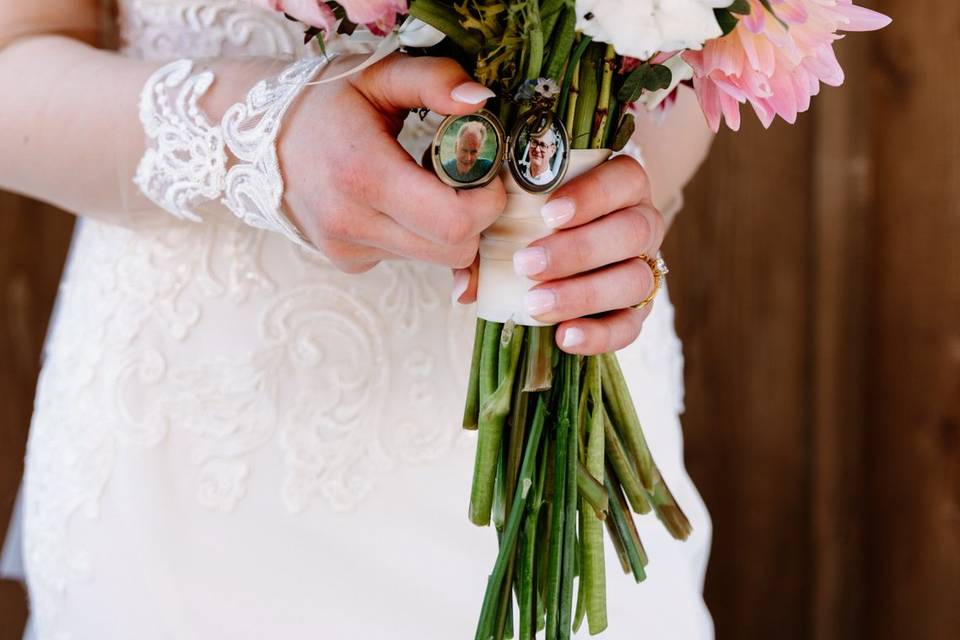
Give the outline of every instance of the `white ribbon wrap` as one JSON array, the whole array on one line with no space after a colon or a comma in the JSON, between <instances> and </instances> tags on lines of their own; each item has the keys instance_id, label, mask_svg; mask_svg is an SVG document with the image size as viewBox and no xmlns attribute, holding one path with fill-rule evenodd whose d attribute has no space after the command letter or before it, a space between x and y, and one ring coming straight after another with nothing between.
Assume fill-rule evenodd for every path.
<instances>
[{"instance_id":1,"label":"white ribbon wrap","mask_svg":"<svg viewBox=\"0 0 960 640\"><path fill-rule=\"evenodd\" d=\"M524 191L516 182L507 168L501 172L507 190L507 203L503 214L481 235L479 251L480 256L477 307L478 316L486 320L503 323L512 319L515 323L528 326L545 326L549 324L537 321L525 312L523 306L524 295L538 282L517 274L513 268L513 254L536 240L551 234L555 231L546 225L539 211L548 199L549 194L532 194ZM561 185L606 161L612 153L609 149L571 150L568 169Z\"/></svg>"}]
</instances>

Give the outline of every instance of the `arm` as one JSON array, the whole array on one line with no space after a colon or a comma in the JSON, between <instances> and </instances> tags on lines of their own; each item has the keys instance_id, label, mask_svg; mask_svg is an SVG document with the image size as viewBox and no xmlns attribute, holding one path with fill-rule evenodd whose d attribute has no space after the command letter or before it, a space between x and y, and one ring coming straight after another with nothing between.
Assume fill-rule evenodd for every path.
<instances>
[{"instance_id":1,"label":"arm","mask_svg":"<svg viewBox=\"0 0 960 640\"><path fill-rule=\"evenodd\" d=\"M499 180L483 188L461 193L442 184L432 173L420 168L395 139L407 110L425 107L441 113L467 114L481 108L491 93L473 81L453 60L392 56L347 79L306 88L284 117L276 152L283 175L282 203L284 212L310 244L325 254L338 268L352 273L367 270L383 259L415 259L450 266L468 266L476 252L479 234L502 211L505 195ZM138 114L140 92L159 66L97 49L89 45L96 21L96 0L0 0L0 85L5 88L0 110L0 186L106 221L129 225L148 216L169 216L140 193L131 180L147 147ZM208 121L215 123L261 79L273 77L287 64L283 61L262 59L241 61L215 60L207 66L216 79L198 104ZM357 60L337 59L332 65L354 66Z\"/></svg>"},{"instance_id":2,"label":"arm","mask_svg":"<svg viewBox=\"0 0 960 640\"><path fill-rule=\"evenodd\" d=\"M662 123L658 123L655 116L644 110L636 115L637 128L633 139L641 146L646 170L649 177L654 203L663 214L669 227L682 205L682 190L693 177L706 157L714 137L707 124L694 92L686 86L680 86L677 101Z\"/></svg>"}]
</instances>

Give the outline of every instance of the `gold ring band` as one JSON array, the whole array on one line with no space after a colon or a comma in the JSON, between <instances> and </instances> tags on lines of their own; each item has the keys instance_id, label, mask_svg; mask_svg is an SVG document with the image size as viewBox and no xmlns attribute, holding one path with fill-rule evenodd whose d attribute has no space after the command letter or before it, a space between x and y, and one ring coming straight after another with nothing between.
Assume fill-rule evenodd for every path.
<instances>
[{"instance_id":1,"label":"gold ring band","mask_svg":"<svg viewBox=\"0 0 960 640\"><path fill-rule=\"evenodd\" d=\"M661 287L664 277L669 271L664 260L660 258L653 259L645 255L641 254L639 258L648 264L653 274L654 280L654 287L652 292L643 300L631 308L635 309L641 309L653 301Z\"/></svg>"}]
</instances>

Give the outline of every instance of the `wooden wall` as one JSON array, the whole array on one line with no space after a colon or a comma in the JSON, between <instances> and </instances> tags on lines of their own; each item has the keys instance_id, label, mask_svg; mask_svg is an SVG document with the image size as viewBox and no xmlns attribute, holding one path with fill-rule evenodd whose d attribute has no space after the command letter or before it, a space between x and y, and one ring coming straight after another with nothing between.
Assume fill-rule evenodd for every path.
<instances>
[{"instance_id":1,"label":"wooden wall","mask_svg":"<svg viewBox=\"0 0 960 640\"><path fill-rule=\"evenodd\" d=\"M686 357L686 453L689 470L714 515L714 544L706 595L721 639L835 640L952 639L960 635L960 286L960 7L947 0L863 0L897 19L882 34L852 37L838 47L850 79L844 89L828 89L794 128L778 123L765 132L748 117L744 132L719 136L710 160L687 193L687 205L667 241L671 286ZM70 230L70 217L14 196L0 195L0 384L0 523L5 523L19 477L40 347ZM25 599L16 584L0 583L0 640L19 638Z\"/></svg>"}]
</instances>

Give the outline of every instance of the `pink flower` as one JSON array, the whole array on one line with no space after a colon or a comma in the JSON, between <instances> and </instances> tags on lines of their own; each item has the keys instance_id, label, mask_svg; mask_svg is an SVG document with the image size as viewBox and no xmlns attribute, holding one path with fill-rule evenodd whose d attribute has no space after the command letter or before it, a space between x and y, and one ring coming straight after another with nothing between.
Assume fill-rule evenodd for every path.
<instances>
[{"instance_id":1,"label":"pink flower","mask_svg":"<svg viewBox=\"0 0 960 640\"><path fill-rule=\"evenodd\" d=\"M710 127L717 132L722 118L733 131L740 127L740 104L749 102L765 127L769 127L777 115L793 124L798 114L809 109L811 95L818 95L821 82L835 87L843 84L844 75L833 51L833 42L841 38L837 31L869 31L885 27L891 21L887 16L852 4L852 0L769 0L776 17L762 7L760 0L748 0L752 12L740 20L734 31L724 37L707 42L702 51L687 51L682 56L694 70L694 87ZM787 29L776 18L787 24Z\"/></svg>"},{"instance_id":2,"label":"pink flower","mask_svg":"<svg viewBox=\"0 0 960 640\"><path fill-rule=\"evenodd\" d=\"M335 26L337 21L330 7L324 2L320 0L255 0L256 3L271 10L282 12L307 25L321 29L325 36L330 33Z\"/></svg>"},{"instance_id":3,"label":"pink flower","mask_svg":"<svg viewBox=\"0 0 960 640\"><path fill-rule=\"evenodd\" d=\"M339 4L343 7L349 20L357 24L364 24L375 35L385 35L394 29L397 14L407 14L407 0L339 0ZM336 23L336 18L327 3L321 0L253 0L258 4L275 11L283 12L304 23L330 33Z\"/></svg>"},{"instance_id":4,"label":"pink flower","mask_svg":"<svg viewBox=\"0 0 960 640\"><path fill-rule=\"evenodd\" d=\"M377 35L385 35L394 29L397 14L407 14L407 0L338 0L344 8L350 20L358 24L363 24L373 33Z\"/></svg>"}]
</instances>

